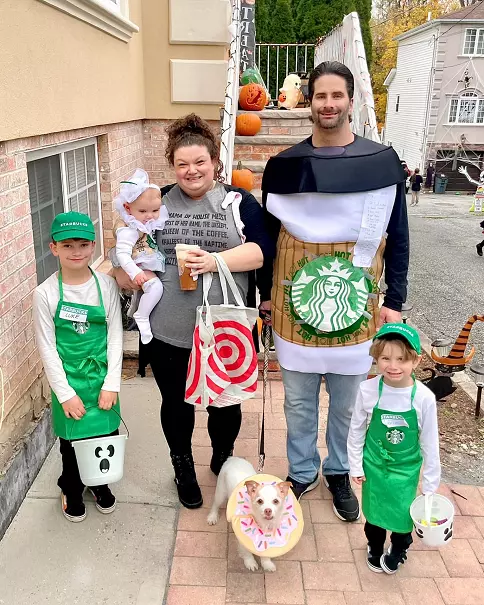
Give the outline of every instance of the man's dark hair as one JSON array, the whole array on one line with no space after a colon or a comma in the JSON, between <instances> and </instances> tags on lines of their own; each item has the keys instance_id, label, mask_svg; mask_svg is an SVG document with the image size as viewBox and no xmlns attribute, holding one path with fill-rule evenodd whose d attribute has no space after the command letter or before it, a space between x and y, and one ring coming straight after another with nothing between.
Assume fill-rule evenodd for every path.
<instances>
[{"instance_id":1,"label":"man's dark hair","mask_svg":"<svg viewBox=\"0 0 484 605\"><path fill-rule=\"evenodd\" d=\"M308 97L311 102L314 94L314 88L316 80L325 75L336 75L342 77L345 81L348 95L351 100L354 95L354 78L352 72L343 64L337 61L325 61L316 66L310 75L308 85Z\"/></svg>"}]
</instances>

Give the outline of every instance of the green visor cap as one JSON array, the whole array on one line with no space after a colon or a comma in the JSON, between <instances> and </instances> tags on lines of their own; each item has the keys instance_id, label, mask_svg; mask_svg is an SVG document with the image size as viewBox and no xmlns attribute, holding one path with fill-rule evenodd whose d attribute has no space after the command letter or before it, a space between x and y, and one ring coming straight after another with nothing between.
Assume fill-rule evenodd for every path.
<instances>
[{"instance_id":1,"label":"green visor cap","mask_svg":"<svg viewBox=\"0 0 484 605\"><path fill-rule=\"evenodd\" d=\"M412 349L416 351L420 356L421 352L421 345L418 333L415 329L407 324L401 323L385 323L380 329L374 338L377 339L388 335L397 334L408 342Z\"/></svg>"},{"instance_id":2,"label":"green visor cap","mask_svg":"<svg viewBox=\"0 0 484 605\"><path fill-rule=\"evenodd\" d=\"M93 223L88 215L73 211L59 214L54 219L51 229L51 237L55 242L62 241L69 239L84 239L90 241L95 241L95 231Z\"/></svg>"}]
</instances>

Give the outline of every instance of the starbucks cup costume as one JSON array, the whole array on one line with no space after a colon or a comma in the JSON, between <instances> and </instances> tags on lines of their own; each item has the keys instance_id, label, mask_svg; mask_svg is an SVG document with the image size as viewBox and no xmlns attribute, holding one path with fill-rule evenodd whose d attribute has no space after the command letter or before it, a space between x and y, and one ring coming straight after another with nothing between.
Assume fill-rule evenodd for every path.
<instances>
[{"instance_id":1,"label":"starbucks cup costume","mask_svg":"<svg viewBox=\"0 0 484 605\"><path fill-rule=\"evenodd\" d=\"M68 382L82 401L86 410L85 415L79 420L65 417L63 407L52 390L52 410L54 433L67 441L104 435L114 432L120 425L119 400L111 411L101 410L98 406L99 395L107 373L107 328L106 315L102 295L97 276L91 271L96 283L99 300L97 306L74 303L64 303L63 296L62 271L58 270L59 300L54 318L56 345ZM55 218L52 227L52 237L56 242L76 238L95 241L94 228L89 218L81 213L71 212L59 215Z\"/></svg>"},{"instance_id":2,"label":"starbucks cup costume","mask_svg":"<svg viewBox=\"0 0 484 605\"><path fill-rule=\"evenodd\" d=\"M378 400L373 412L367 433L363 454L363 471L366 479L362 487L362 507L366 520L373 525L398 533L410 533L414 527L410 514L410 507L416 495L423 460L419 440L419 430L417 414L413 404L417 388L415 377L410 397L411 410L403 412L395 412L380 408L380 402L385 386L381 376L378 387ZM415 351L420 355L421 349L419 339L416 331L402 324L386 324L378 333L376 338L392 334L399 334L406 339Z\"/></svg>"},{"instance_id":3,"label":"starbucks cup costume","mask_svg":"<svg viewBox=\"0 0 484 605\"><path fill-rule=\"evenodd\" d=\"M58 436L66 440L86 438L108 434L116 430L120 425L119 400L111 410L101 410L98 406L99 395L107 373L107 330L106 315L98 279L93 272L99 296L99 306L92 306L75 303L64 303L63 298L62 273L59 269L59 301L54 319L57 350L61 359L68 382L85 405L86 413L80 420L65 417L62 406L52 390L52 408L54 432Z\"/></svg>"}]
</instances>

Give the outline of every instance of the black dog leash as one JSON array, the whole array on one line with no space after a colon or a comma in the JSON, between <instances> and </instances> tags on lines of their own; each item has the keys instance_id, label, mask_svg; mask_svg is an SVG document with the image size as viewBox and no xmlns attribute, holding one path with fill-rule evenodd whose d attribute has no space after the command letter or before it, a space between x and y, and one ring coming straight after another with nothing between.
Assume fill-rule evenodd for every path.
<instances>
[{"instance_id":1,"label":"black dog leash","mask_svg":"<svg viewBox=\"0 0 484 605\"><path fill-rule=\"evenodd\" d=\"M262 419L259 443L259 460L257 472L260 473L263 471L265 459L265 416L266 394L268 382L268 376L269 356L272 330L270 325L264 323L262 330L262 340L264 349L263 368L263 385L262 408Z\"/></svg>"}]
</instances>

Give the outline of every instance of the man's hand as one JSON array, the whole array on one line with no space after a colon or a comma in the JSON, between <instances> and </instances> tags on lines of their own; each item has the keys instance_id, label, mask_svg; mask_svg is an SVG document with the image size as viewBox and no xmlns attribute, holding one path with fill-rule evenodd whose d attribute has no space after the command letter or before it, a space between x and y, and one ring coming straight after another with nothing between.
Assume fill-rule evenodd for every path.
<instances>
[{"instance_id":1,"label":"man's hand","mask_svg":"<svg viewBox=\"0 0 484 605\"><path fill-rule=\"evenodd\" d=\"M122 268L118 267L112 269L112 274L121 290L132 291L140 290L139 286L131 280L127 274Z\"/></svg>"},{"instance_id":2,"label":"man's hand","mask_svg":"<svg viewBox=\"0 0 484 605\"><path fill-rule=\"evenodd\" d=\"M260 315L263 320L265 325L272 325L271 320L271 302L270 300L268 301L264 301L260 303L259 308Z\"/></svg>"},{"instance_id":3,"label":"man's hand","mask_svg":"<svg viewBox=\"0 0 484 605\"><path fill-rule=\"evenodd\" d=\"M191 269L191 273L190 274L192 277L206 273L218 271L215 258L211 253L201 249L195 249L188 252L185 266Z\"/></svg>"},{"instance_id":4,"label":"man's hand","mask_svg":"<svg viewBox=\"0 0 484 605\"><path fill-rule=\"evenodd\" d=\"M99 401L98 405L100 409L105 410L109 410L116 404L118 393L104 390L100 390Z\"/></svg>"},{"instance_id":5,"label":"man's hand","mask_svg":"<svg viewBox=\"0 0 484 605\"><path fill-rule=\"evenodd\" d=\"M363 482L366 481L366 477L365 476L362 476L358 477L352 477L353 482L357 485L360 486L362 486Z\"/></svg>"},{"instance_id":6,"label":"man's hand","mask_svg":"<svg viewBox=\"0 0 484 605\"><path fill-rule=\"evenodd\" d=\"M402 315L400 311L396 311L388 308L383 305L380 310L378 329L382 327L386 323L402 323Z\"/></svg>"},{"instance_id":7,"label":"man's hand","mask_svg":"<svg viewBox=\"0 0 484 605\"><path fill-rule=\"evenodd\" d=\"M138 286L140 287L150 279L146 274L144 271L142 271L136 275L132 281Z\"/></svg>"},{"instance_id":8,"label":"man's hand","mask_svg":"<svg viewBox=\"0 0 484 605\"><path fill-rule=\"evenodd\" d=\"M65 414L66 418L72 418L76 420L80 420L86 412L84 405L81 399L76 395L70 399L61 404Z\"/></svg>"}]
</instances>

